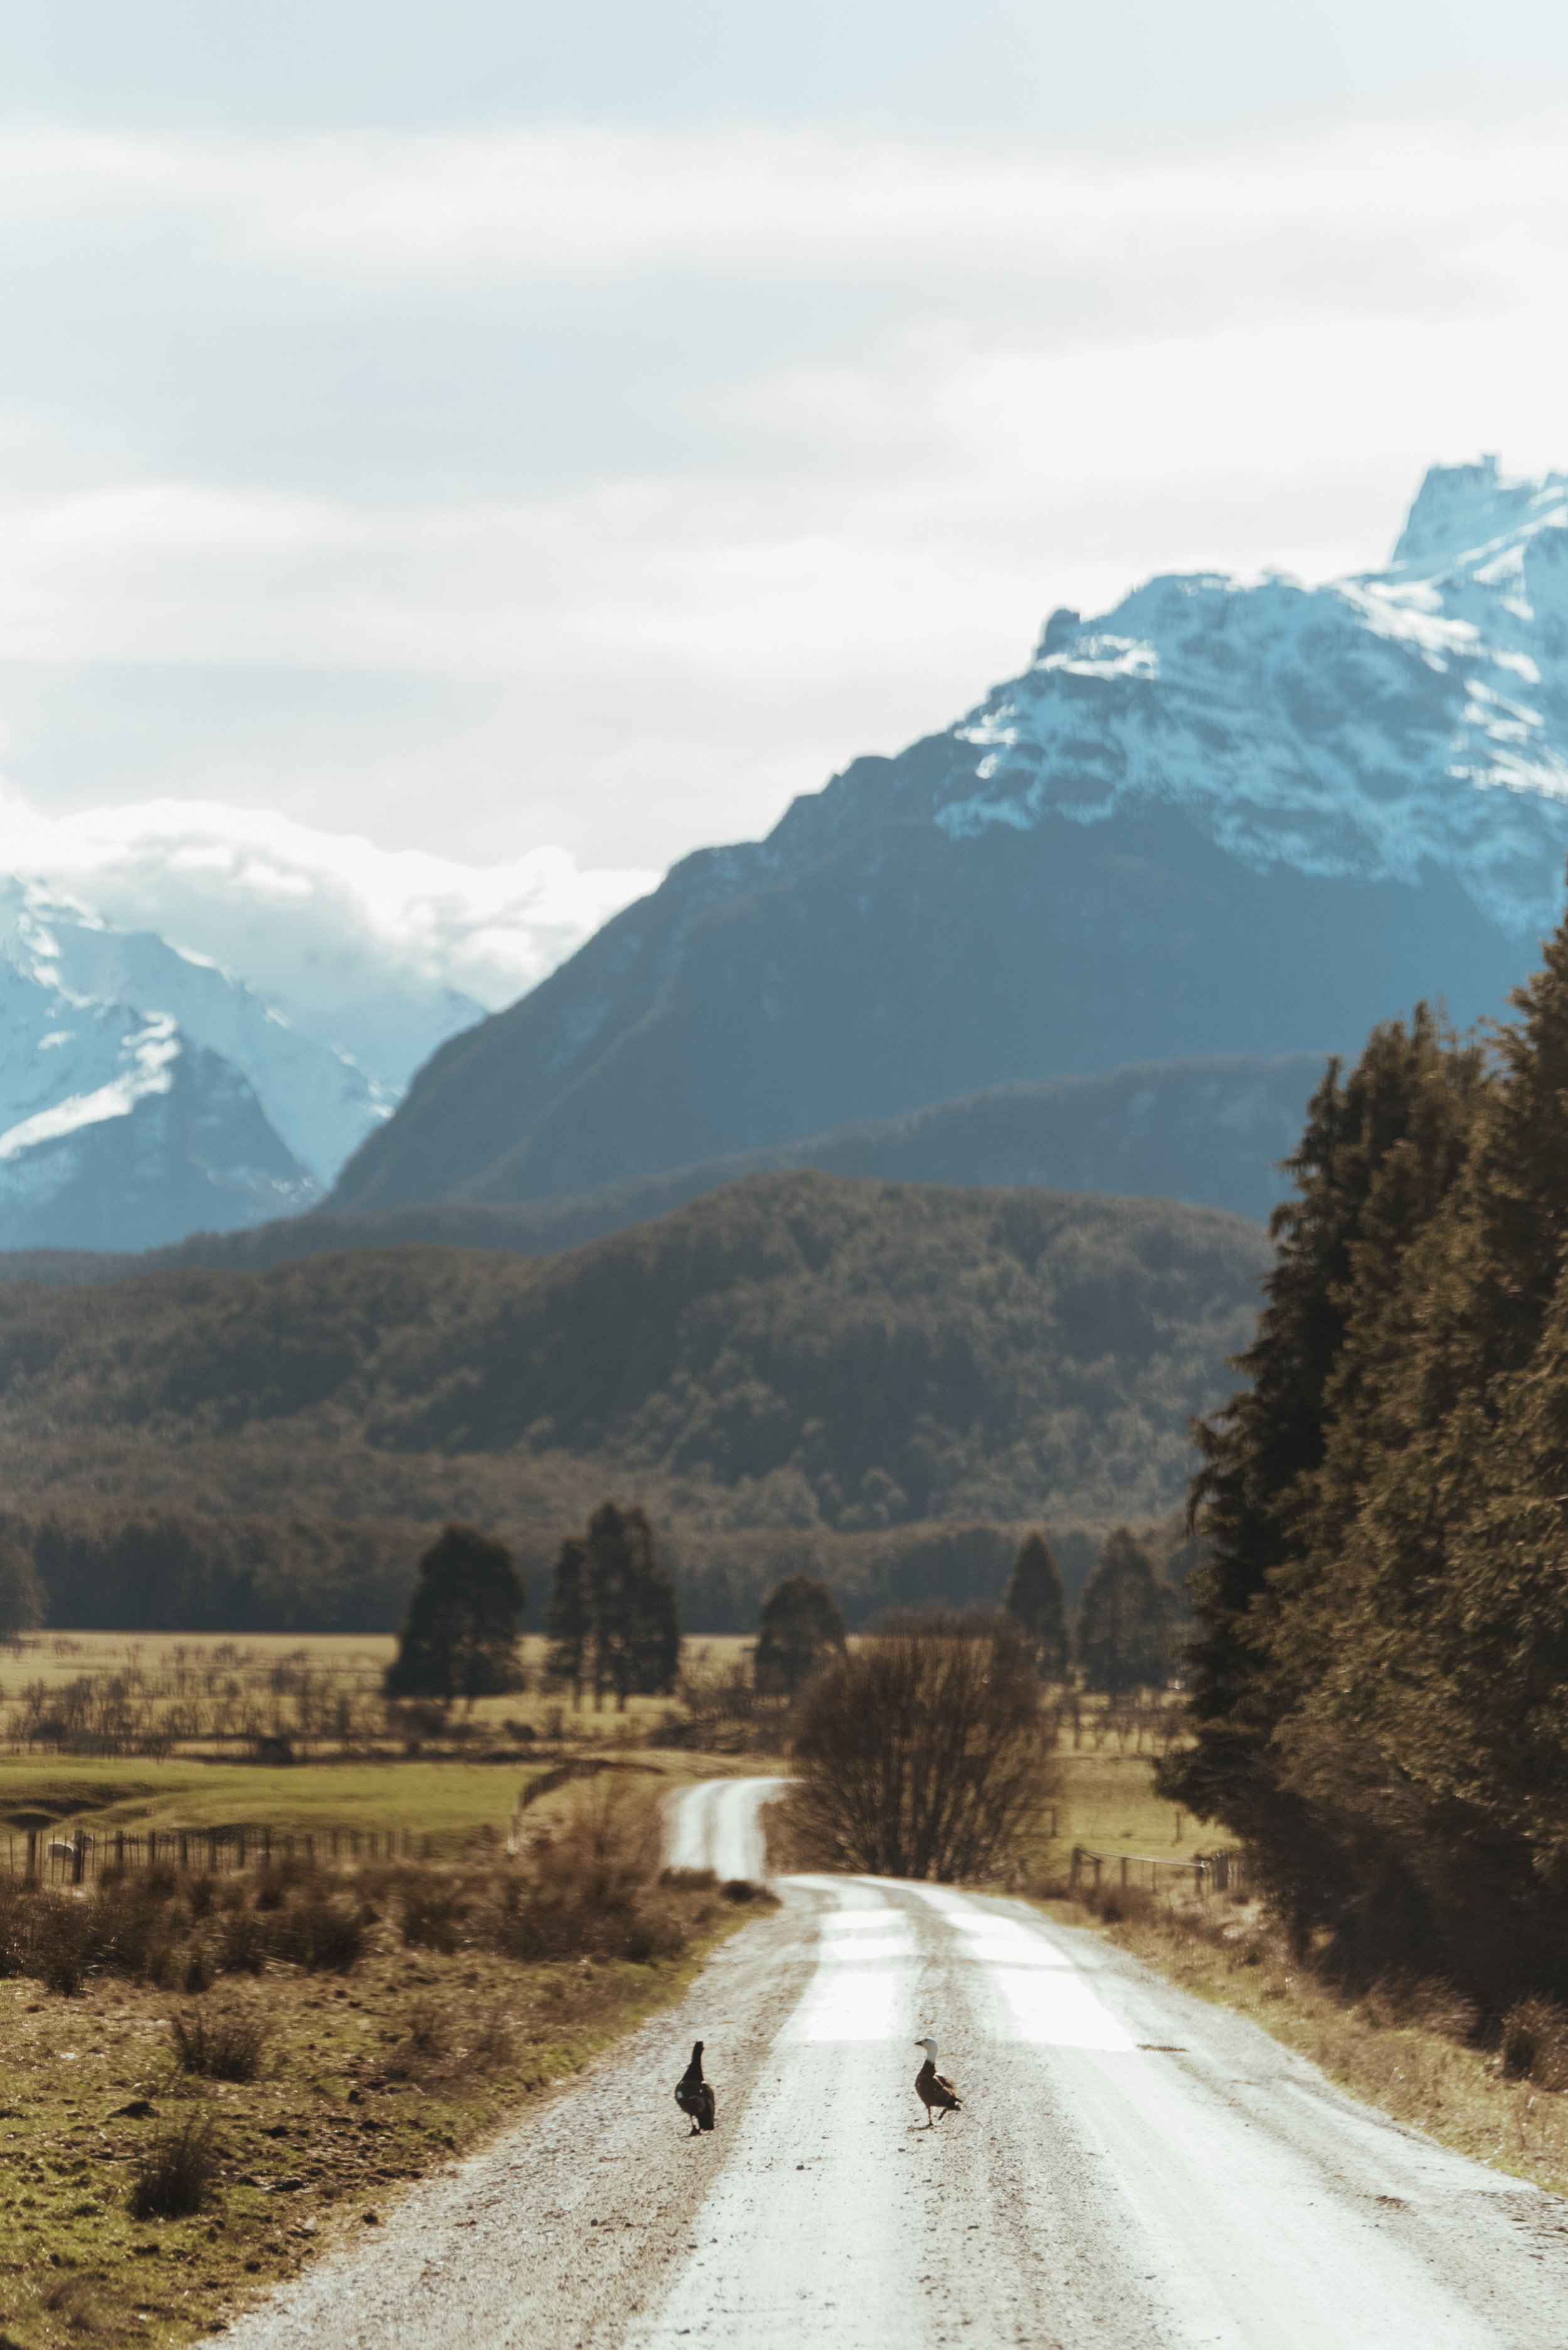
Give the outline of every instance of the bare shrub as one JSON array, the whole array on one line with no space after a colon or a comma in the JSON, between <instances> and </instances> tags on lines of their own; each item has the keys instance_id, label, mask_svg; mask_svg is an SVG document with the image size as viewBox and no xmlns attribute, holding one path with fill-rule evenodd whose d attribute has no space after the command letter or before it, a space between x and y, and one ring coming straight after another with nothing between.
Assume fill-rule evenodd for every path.
<instances>
[{"instance_id":1,"label":"bare shrub","mask_svg":"<svg viewBox=\"0 0 1568 2350\"><path fill-rule=\"evenodd\" d=\"M215 1962L219 1971L260 1974L270 1949L270 1936L264 1919L254 1912L237 1908L223 1913L215 1948Z\"/></svg>"},{"instance_id":2,"label":"bare shrub","mask_svg":"<svg viewBox=\"0 0 1568 2350\"><path fill-rule=\"evenodd\" d=\"M572 1811L556 1835L534 1846L524 1868L504 1885L497 1908L495 1939L505 1954L526 1961L587 1954L646 1961L683 1948L690 1924L679 1894L668 1885L659 1888L659 1824L656 1803L649 1789L607 1774L579 1788Z\"/></svg>"},{"instance_id":3,"label":"bare shrub","mask_svg":"<svg viewBox=\"0 0 1568 2350\"><path fill-rule=\"evenodd\" d=\"M96 1951L92 1918L88 1906L55 1895L40 1898L31 1923L26 1962L22 1970L39 1978L47 1989L67 1998L79 1994Z\"/></svg>"},{"instance_id":4,"label":"bare shrub","mask_svg":"<svg viewBox=\"0 0 1568 2350\"><path fill-rule=\"evenodd\" d=\"M1477 2006L1465 1994L1440 1979L1398 1975L1382 1979L1363 1994L1362 2008L1370 2022L1384 2028L1411 2026L1461 2042L1471 2039L1480 2019Z\"/></svg>"},{"instance_id":5,"label":"bare shrub","mask_svg":"<svg viewBox=\"0 0 1568 2350\"><path fill-rule=\"evenodd\" d=\"M386 2055L378 2069L382 2078L424 2082L444 2071L451 2054L452 2043L446 2012L432 2001L420 1999L408 2011L403 2039Z\"/></svg>"},{"instance_id":6,"label":"bare shrub","mask_svg":"<svg viewBox=\"0 0 1568 2350\"><path fill-rule=\"evenodd\" d=\"M1540 2087L1558 2092L1568 2086L1568 2012L1550 1999L1532 1993L1515 2003L1503 2018L1501 2036L1502 2070L1509 2078L1527 2078Z\"/></svg>"},{"instance_id":7,"label":"bare shrub","mask_svg":"<svg viewBox=\"0 0 1568 2350\"><path fill-rule=\"evenodd\" d=\"M497 2073L511 2064L514 2053L514 2033L505 2017L496 2009L477 2009L457 2002L444 2006L421 1999L409 2011L404 2036L377 2067L381 2079L408 2082L426 2087Z\"/></svg>"},{"instance_id":8,"label":"bare shrub","mask_svg":"<svg viewBox=\"0 0 1568 2350\"><path fill-rule=\"evenodd\" d=\"M412 1877L400 1888L400 1934L405 1946L429 1948L448 1954L455 1951L463 1937L467 1906L462 1887L450 1882L432 1882Z\"/></svg>"},{"instance_id":9,"label":"bare shrub","mask_svg":"<svg viewBox=\"0 0 1568 2350\"><path fill-rule=\"evenodd\" d=\"M209 2078L242 2084L256 2078L268 2036L265 2019L242 2010L229 2009L213 2012L199 2009L172 2015L170 2020L174 2053L182 2071Z\"/></svg>"},{"instance_id":10,"label":"bare shrub","mask_svg":"<svg viewBox=\"0 0 1568 2350\"><path fill-rule=\"evenodd\" d=\"M211 2118L192 2116L182 2126L162 2130L150 2139L136 2158L129 2198L130 2212L137 2219L187 2217L203 2209L211 2199L217 2178L219 2158Z\"/></svg>"},{"instance_id":11,"label":"bare shrub","mask_svg":"<svg viewBox=\"0 0 1568 2350\"><path fill-rule=\"evenodd\" d=\"M310 1971L349 1971L364 1954L367 1927L358 1909L314 1892L303 1902L280 1913L273 1930L273 1946L277 1955Z\"/></svg>"},{"instance_id":12,"label":"bare shrub","mask_svg":"<svg viewBox=\"0 0 1568 2350\"><path fill-rule=\"evenodd\" d=\"M1050 1769L1038 1720L1038 1686L1023 1640L1007 1618L971 1618L940 1612L893 1621L806 1686L794 1750L798 1783L787 1804L797 1834L819 1865L896 1877L950 1881L988 1876L1008 1858L1050 1789Z\"/></svg>"}]
</instances>

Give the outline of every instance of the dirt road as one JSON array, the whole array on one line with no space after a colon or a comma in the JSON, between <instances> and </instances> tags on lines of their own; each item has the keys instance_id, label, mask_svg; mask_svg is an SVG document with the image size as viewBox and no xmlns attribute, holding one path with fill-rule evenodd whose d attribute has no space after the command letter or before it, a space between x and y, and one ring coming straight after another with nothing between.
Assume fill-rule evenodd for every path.
<instances>
[{"instance_id":1,"label":"dirt road","mask_svg":"<svg viewBox=\"0 0 1568 2350\"><path fill-rule=\"evenodd\" d=\"M918 2341L1067 2350L1568 2350L1568 2207L1377 2118L1241 2019L1189 1998L1087 1934L1045 1925L1022 1903L879 1880L794 1877L778 1886L785 1906L719 1952L690 1996L483 2153L414 2190L374 2237L337 2253L223 2336L229 2350L873 2350ZM676 1855L739 1876L768 1783L720 1782L691 1791L672 1826ZM703 2036L720 2103L717 2132L687 2138L670 2094L693 2037ZM927 2033L964 2096L964 2110L929 2130L911 2087Z\"/></svg>"}]
</instances>

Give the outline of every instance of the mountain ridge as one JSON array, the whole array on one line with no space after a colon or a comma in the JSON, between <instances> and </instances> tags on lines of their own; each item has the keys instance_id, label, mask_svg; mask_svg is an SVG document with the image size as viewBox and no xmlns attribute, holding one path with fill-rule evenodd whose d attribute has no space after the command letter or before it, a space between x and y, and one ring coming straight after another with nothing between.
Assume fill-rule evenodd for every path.
<instances>
[{"instance_id":1,"label":"mountain ridge","mask_svg":"<svg viewBox=\"0 0 1568 2350\"><path fill-rule=\"evenodd\" d=\"M1250 586L1208 575L1149 581L1097 620L1054 614L1031 665L945 730L891 758L865 757L791 807L765 841L696 852L525 998L437 1050L391 1120L364 1143L337 1179L334 1208L549 1197L877 1118L1008 1081L1045 1079L1158 1058L1355 1049L1374 1021L1438 997L1460 1024L1498 1009L1557 910L1568 837L1568 482L1512 484L1490 463L1429 473L1387 570L1313 589L1272 577Z\"/></svg>"},{"instance_id":2,"label":"mountain ridge","mask_svg":"<svg viewBox=\"0 0 1568 2350\"><path fill-rule=\"evenodd\" d=\"M1296 1145L1308 1097L1324 1071L1323 1056L1310 1054L1270 1059L1242 1056L1151 1064L1085 1076L1008 1086L919 1109L902 1119L862 1122L768 1150L722 1158L583 1193L531 1202L441 1202L408 1208L355 1211L316 1210L228 1233L203 1233L140 1256L42 1250L0 1256L0 1280L61 1284L125 1279L143 1273L205 1266L255 1272L296 1258L349 1248L438 1244L545 1255L653 1219L753 1173L801 1170L954 1189L1037 1187L1058 1193L1158 1199L1235 1211L1262 1224L1287 1187L1277 1165Z\"/></svg>"}]
</instances>

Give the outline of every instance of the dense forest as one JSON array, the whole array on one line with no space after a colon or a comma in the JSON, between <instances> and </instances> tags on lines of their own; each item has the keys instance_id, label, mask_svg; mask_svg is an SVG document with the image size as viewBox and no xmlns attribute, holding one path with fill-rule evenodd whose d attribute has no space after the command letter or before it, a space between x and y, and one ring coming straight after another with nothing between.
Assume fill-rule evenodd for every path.
<instances>
[{"instance_id":1,"label":"dense forest","mask_svg":"<svg viewBox=\"0 0 1568 2350\"><path fill-rule=\"evenodd\" d=\"M1254 1844L1285 1916L1347 1973L1444 1973L1491 2005L1524 1988L1568 1991L1568 933L1557 934L1540 973L1514 997L1517 1017L1488 1041L1457 1039L1428 1014L1376 1030L1353 1069L1330 1066L1292 1166L1295 1194L1274 1219L1279 1254L1258 1336L1243 1360L1251 1384L1209 1423L1194 1503L1210 1557L1198 1577L1197 1742L1166 1769L1167 1790Z\"/></svg>"},{"instance_id":2,"label":"dense forest","mask_svg":"<svg viewBox=\"0 0 1568 2350\"><path fill-rule=\"evenodd\" d=\"M558 1534L609 1493L641 1502L670 1531L798 1530L849 1534L925 1523L1096 1523L1161 1516L1179 1501L1190 1463L1188 1419L1224 1393L1224 1362L1251 1329L1268 1246L1260 1228L1222 1211L1040 1192L956 1191L800 1173L753 1178L652 1223L545 1259L428 1248L347 1253L247 1274L205 1270L150 1275L92 1290L15 1284L0 1290L0 1489L14 1510L148 1506L218 1517L431 1523L450 1517Z\"/></svg>"}]
</instances>

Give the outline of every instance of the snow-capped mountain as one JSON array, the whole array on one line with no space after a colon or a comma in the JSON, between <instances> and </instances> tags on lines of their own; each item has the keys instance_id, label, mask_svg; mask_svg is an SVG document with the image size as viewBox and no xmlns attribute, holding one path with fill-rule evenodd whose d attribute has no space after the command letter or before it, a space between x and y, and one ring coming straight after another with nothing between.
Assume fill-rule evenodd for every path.
<instances>
[{"instance_id":1,"label":"snow-capped mountain","mask_svg":"<svg viewBox=\"0 0 1568 2350\"><path fill-rule=\"evenodd\" d=\"M542 1198L763 1147L997 1086L1175 1057L1356 1049L1372 1022L1438 995L1461 1022L1499 1007L1561 908L1568 828L1568 477L1509 481L1490 460L1429 473L1387 568L1323 587L1200 576L1153 579L1100 619L1054 614L1030 666L954 724L892 758L865 758L790 809L768 839L690 857L519 1003L443 1045L339 1178L335 1206Z\"/></svg>"},{"instance_id":2,"label":"snow-capped mountain","mask_svg":"<svg viewBox=\"0 0 1568 2350\"><path fill-rule=\"evenodd\" d=\"M347 1057L299 1035L278 1012L229 975L150 934L117 931L83 909L32 885L0 885L0 1246L63 1245L133 1248L175 1239L194 1228L230 1229L308 1206L369 1127L389 1114L389 1097Z\"/></svg>"},{"instance_id":3,"label":"snow-capped mountain","mask_svg":"<svg viewBox=\"0 0 1568 2350\"><path fill-rule=\"evenodd\" d=\"M1023 676L997 689L953 731L981 753L974 789L943 801L935 818L954 837L996 824L1029 830L1052 815L1090 824L1149 801L1191 808L1220 845L1248 863L1326 876L1418 881L1425 867L1445 868L1503 931L1536 938L1557 919L1568 839L1568 475L1511 482L1489 460L1428 473L1387 569L1311 589L1279 577L1247 586L1213 575L1155 578L1100 619L1054 613Z\"/></svg>"}]
</instances>

